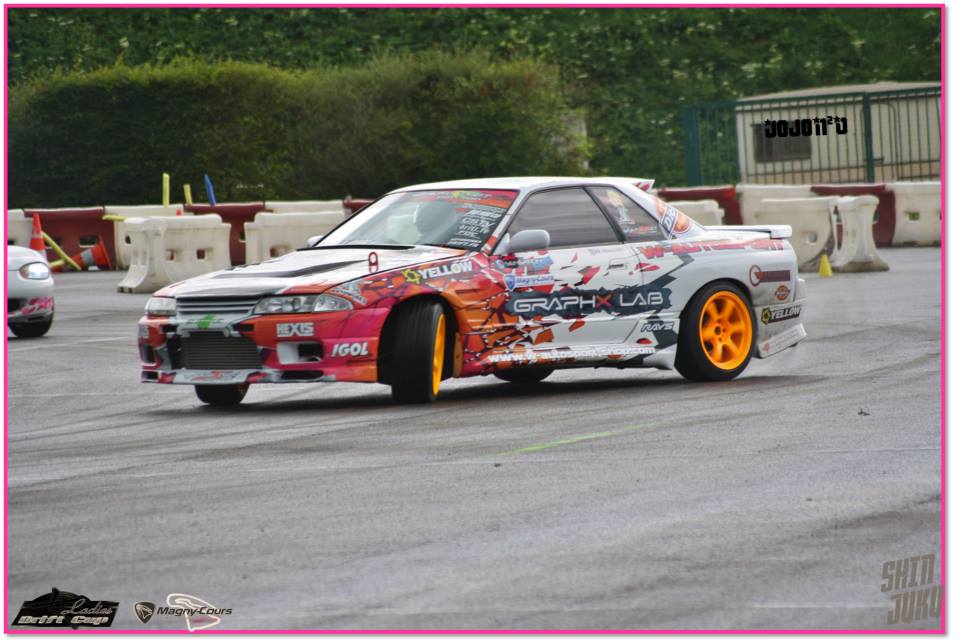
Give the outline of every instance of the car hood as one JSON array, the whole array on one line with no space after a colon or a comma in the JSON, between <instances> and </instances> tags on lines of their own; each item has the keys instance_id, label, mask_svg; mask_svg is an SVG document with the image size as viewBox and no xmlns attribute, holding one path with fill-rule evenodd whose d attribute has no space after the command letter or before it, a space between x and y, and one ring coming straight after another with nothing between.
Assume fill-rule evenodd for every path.
<instances>
[{"instance_id":1,"label":"car hood","mask_svg":"<svg viewBox=\"0 0 960 643\"><path fill-rule=\"evenodd\" d=\"M374 247L320 246L315 248L303 249L258 264L238 266L231 269L210 273L174 284L156 292L161 296L259 296L290 291L296 293L319 292L336 285L359 278L412 265L465 255L465 250L424 246L392 248ZM375 253L376 264L371 265L371 257Z\"/></svg>"},{"instance_id":2,"label":"car hood","mask_svg":"<svg viewBox=\"0 0 960 643\"><path fill-rule=\"evenodd\" d=\"M29 248L11 245L7 247L7 270L17 270L24 265L28 263L39 262L47 263L47 259L40 253Z\"/></svg>"}]
</instances>

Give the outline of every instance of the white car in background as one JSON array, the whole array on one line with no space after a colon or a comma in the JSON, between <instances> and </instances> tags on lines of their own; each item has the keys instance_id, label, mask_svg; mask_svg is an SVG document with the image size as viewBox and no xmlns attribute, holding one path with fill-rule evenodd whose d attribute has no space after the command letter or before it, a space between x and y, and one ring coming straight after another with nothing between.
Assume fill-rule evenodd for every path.
<instances>
[{"instance_id":1,"label":"white car in background","mask_svg":"<svg viewBox=\"0 0 960 643\"><path fill-rule=\"evenodd\" d=\"M49 265L45 257L40 253L31 249L17 246L7 246L7 325L16 336L22 338L43 336L52 325L54 314L54 284Z\"/></svg>"}]
</instances>

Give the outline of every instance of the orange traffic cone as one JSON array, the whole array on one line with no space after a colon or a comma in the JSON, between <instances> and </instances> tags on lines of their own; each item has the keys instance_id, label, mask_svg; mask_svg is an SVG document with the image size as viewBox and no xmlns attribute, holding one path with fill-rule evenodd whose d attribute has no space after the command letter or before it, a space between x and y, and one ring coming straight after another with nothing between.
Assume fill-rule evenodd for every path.
<instances>
[{"instance_id":1,"label":"orange traffic cone","mask_svg":"<svg viewBox=\"0 0 960 643\"><path fill-rule=\"evenodd\" d=\"M33 222L32 231L29 246L29 248L41 253L46 257L46 249L43 237L39 215L35 212L32 216Z\"/></svg>"},{"instance_id":2,"label":"orange traffic cone","mask_svg":"<svg viewBox=\"0 0 960 643\"><path fill-rule=\"evenodd\" d=\"M108 252L101 238L96 245L90 248L87 248L72 257L72 260L78 265L80 270L85 270L94 265L103 270L112 270L112 262ZM54 262L61 264L56 266L52 266L53 272L60 272L64 266L59 262Z\"/></svg>"}]
</instances>

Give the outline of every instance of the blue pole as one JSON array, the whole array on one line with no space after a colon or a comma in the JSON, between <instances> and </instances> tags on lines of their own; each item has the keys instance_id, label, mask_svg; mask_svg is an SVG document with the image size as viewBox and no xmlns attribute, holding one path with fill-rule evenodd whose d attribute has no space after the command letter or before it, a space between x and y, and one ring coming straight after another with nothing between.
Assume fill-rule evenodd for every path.
<instances>
[{"instance_id":1,"label":"blue pole","mask_svg":"<svg viewBox=\"0 0 960 643\"><path fill-rule=\"evenodd\" d=\"M211 180L207 174L205 174L204 179L208 201L212 205L217 205L213 185Z\"/></svg>"}]
</instances>

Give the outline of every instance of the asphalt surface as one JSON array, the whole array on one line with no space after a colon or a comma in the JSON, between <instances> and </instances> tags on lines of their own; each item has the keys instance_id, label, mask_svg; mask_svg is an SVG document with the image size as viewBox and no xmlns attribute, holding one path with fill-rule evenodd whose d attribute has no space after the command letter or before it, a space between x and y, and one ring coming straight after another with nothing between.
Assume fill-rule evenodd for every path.
<instances>
[{"instance_id":1,"label":"asphalt surface","mask_svg":"<svg viewBox=\"0 0 960 643\"><path fill-rule=\"evenodd\" d=\"M444 382L441 401L431 406L394 407L384 385L345 384L254 386L240 410L218 411L198 403L191 387L140 384L135 327L146 296L116 294L119 273L65 274L57 278L57 319L46 338L9 341L9 584L8 625L22 602L56 588L121 603L115 628L185 628L183 617L157 616L145 627L135 617L131 605L182 591L231 610L219 629L543 629L884 628L892 600L880 591L883 562L940 550L940 249L884 249L891 272L808 279L807 340L795 349L751 364L738 381L692 385L670 371L600 369L557 372L542 384L522 389L489 377ZM937 618L906 627L937 628Z\"/></svg>"}]
</instances>

